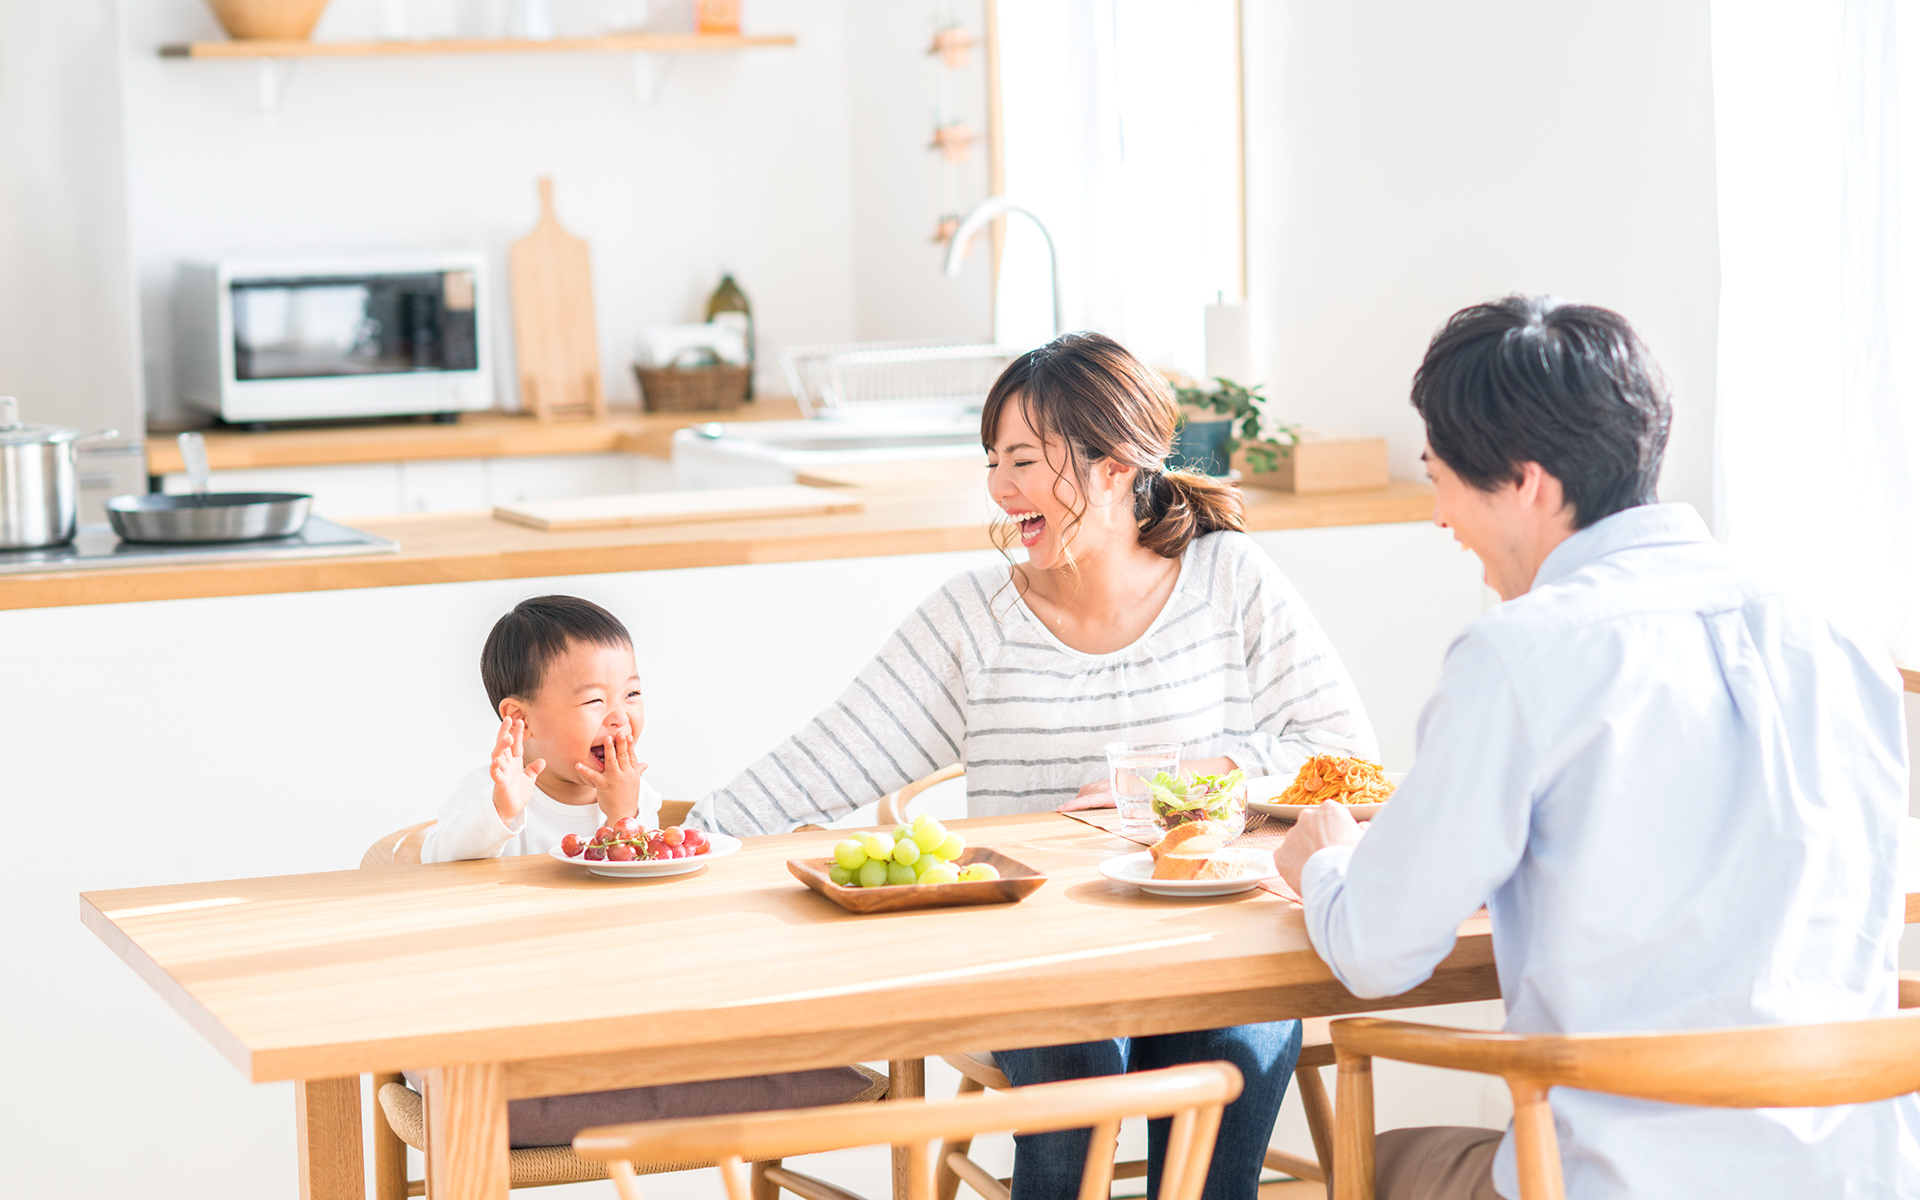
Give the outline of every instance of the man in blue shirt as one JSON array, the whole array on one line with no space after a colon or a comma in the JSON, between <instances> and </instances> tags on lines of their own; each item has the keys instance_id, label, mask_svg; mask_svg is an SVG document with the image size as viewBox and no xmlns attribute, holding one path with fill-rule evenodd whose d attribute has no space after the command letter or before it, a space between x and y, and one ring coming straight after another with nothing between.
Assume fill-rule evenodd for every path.
<instances>
[{"instance_id":1,"label":"man in blue shirt","mask_svg":"<svg viewBox=\"0 0 1920 1200\"><path fill-rule=\"evenodd\" d=\"M1862 1018L1894 1012L1901 911L1897 866L1908 784L1902 703L1893 666L1787 596L1739 573L1691 508L1654 500L1671 411L1660 371L1625 319L1604 309L1518 296L1460 311L1437 334L1415 378L1412 400L1425 421L1437 522L1478 555L1503 603L1472 622L1449 650L1438 689L1421 714L1416 764L1366 835L1337 803L1307 812L1276 855L1282 873L1304 898L1310 939L1338 977L1360 997L1396 995L1423 980L1451 948L1459 921L1488 905L1509 1031L1533 1034L1673 1030ZM1687 1109L1558 1088L1552 1096L1569 1198L1920 1196L1913 1098L1832 1110ZM1380 1200L1517 1197L1511 1138L1484 1129L1391 1130L1378 1142Z\"/></svg>"}]
</instances>

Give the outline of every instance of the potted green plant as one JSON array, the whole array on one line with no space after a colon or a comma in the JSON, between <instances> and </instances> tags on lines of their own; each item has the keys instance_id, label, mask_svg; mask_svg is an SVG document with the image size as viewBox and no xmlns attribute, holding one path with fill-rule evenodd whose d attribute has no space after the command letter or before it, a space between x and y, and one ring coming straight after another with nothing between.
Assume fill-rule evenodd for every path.
<instances>
[{"instance_id":1,"label":"potted green plant","mask_svg":"<svg viewBox=\"0 0 1920 1200\"><path fill-rule=\"evenodd\" d=\"M1278 420L1268 409L1270 399L1261 394L1261 385L1245 386L1223 377L1214 377L1212 388L1171 381L1181 409L1180 425L1168 457L1169 465L1216 475L1227 475L1233 454L1244 446L1248 465L1257 473L1271 472L1301 439L1299 426ZM1217 414L1223 419L1211 420L1190 419L1190 414Z\"/></svg>"}]
</instances>

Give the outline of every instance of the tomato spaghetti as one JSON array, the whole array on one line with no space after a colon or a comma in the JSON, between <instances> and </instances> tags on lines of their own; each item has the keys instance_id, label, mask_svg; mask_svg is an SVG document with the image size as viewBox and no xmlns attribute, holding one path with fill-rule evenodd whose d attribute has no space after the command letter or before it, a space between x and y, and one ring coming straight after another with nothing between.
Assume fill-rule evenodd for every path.
<instances>
[{"instance_id":1,"label":"tomato spaghetti","mask_svg":"<svg viewBox=\"0 0 1920 1200\"><path fill-rule=\"evenodd\" d=\"M1274 799L1275 803L1291 805L1311 805L1331 800L1346 804L1370 804L1386 801L1394 791L1394 785L1385 778L1381 765L1356 757L1321 755L1310 758L1300 769L1292 785Z\"/></svg>"}]
</instances>

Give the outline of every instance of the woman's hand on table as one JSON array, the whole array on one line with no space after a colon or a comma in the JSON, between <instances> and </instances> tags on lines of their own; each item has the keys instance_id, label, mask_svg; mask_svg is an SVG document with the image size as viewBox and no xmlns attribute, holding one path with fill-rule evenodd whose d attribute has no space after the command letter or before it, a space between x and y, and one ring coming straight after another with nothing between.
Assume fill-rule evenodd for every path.
<instances>
[{"instance_id":1,"label":"woman's hand on table","mask_svg":"<svg viewBox=\"0 0 1920 1200\"><path fill-rule=\"evenodd\" d=\"M1276 869L1295 894L1304 898L1301 881L1305 865L1314 852L1329 846L1358 844L1365 832L1345 805L1335 801L1326 801L1303 811L1274 854Z\"/></svg>"},{"instance_id":2,"label":"woman's hand on table","mask_svg":"<svg viewBox=\"0 0 1920 1200\"><path fill-rule=\"evenodd\" d=\"M1082 787L1075 798L1057 807L1056 811L1066 812L1115 807L1116 805L1111 789L1111 777L1104 777L1099 780Z\"/></svg>"},{"instance_id":3,"label":"woman's hand on table","mask_svg":"<svg viewBox=\"0 0 1920 1200\"><path fill-rule=\"evenodd\" d=\"M1067 812L1117 807L1112 792L1112 781L1109 775L1081 787L1075 798L1057 807L1057 812ZM1181 774L1187 778L1197 774L1224 774L1239 768L1231 757L1219 757L1183 764Z\"/></svg>"},{"instance_id":4,"label":"woman's hand on table","mask_svg":"<svg viewBox=\"0 0 1920 1200\"><path fill-rule=\"evenodd\" d=\"M1209 775L1225 775L1240 768L1233 758L1226 756L1213 758L1183 761L1180 770L1180 775L1184 778L1190 779L1196 776Z\"/></svg>"}]
</instances>

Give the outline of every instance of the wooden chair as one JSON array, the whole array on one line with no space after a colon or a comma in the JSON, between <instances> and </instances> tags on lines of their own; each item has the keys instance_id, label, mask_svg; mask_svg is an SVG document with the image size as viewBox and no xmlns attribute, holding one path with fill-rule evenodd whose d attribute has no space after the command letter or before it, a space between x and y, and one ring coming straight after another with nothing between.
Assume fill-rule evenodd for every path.
<instances>
[{"instance_id":1,"label":"wooden chair","mask_svg":"<svg viewBox=\"0 0 1920 1200\"><path fill-rule=\"evenodd\" d=\"M904 823L908 820L906 809L919 794L938 784L963 776L965 769L963 765L954 764L908 784L897 790L882 797L879 802L875 819L877 824L888 826Z\"/></svg>"},{"instance_id":2,"label":"wooden chair","mask_svg":"<svg viewBox=\"0 0 1920 1200\"><path fill-rule=\"evenodd\" d=\"M410 1146L428 1155L424 1099L397 1073L381 1073L372 1078L377 1105L373 1134L376 1200L399 1200L425 1194L424 1180L409 1179L406 1150ZM581 1159L570 1146L517 1148L509 1151L509 1185L513 1188L540 1187L608 1178L605 1164ZM363 856L360 866L364 869L420 864L423 835L435 822L428 821L389 833L374 843ZM872 1104L887 1097L888 1078L859 1065L854 1068L868 1077L869 1087L851 1102L856 1105ZM659 819L662 826L680 823L693 804L686 801L663 801ZM648 1173L714 1166L714 1160L680 1159L658 1161Z\"/></svg>"},{"instance_id":3,"label":"wooden chair","mask_svg":"<svg viewBox=\"0 0 1920 1200\"><path fill-rule=\"evenodd\" d=\"M1564 1200L1564 1186L1549 1093L1555 1085L1673 1104L1726 1108L1821 1107L1877 1101L1920 1090L1920 1014L1813 1025L1776 1026L1665 1033L1530 1036L1459 1030L1377 1018L1353 1018L1332 1022L1339 1111L1335 1140L1334 1200L1373 1200L1375 1140L1371 1069L1375 1057L1502 1076L1512 1091L1520 1200ZM1920 976L1901 976L1900 1007L1920 1006Z\"/></svg>"},{"instance_id":4,"label":"wooden chair","mask_svg":"<svg viewBox=\"0 0 1920 1200\"><path fill-rule=\"evenodd\" d=\"M1044 1132L1090 1127L1093 1146L1107 1151L1088 1155L1079 1196L1083 1200L1106 1200L1112 1181L1112 1147L1125 1116L1172 1117L1173 1125L1162 1180L1161 1200L1199 1200L1224 1105L1238 1096L1243 1080L1234 1066L1218 1061L1114 1077L1071 1081L943 1100L910 1099L882 1104L653 1122L583 1131L573 1146L580 1158L608 1165L622 1200L641 1200L635 1171L664 1158L700 1157L717 1160L729 1200L776 1200L782 1188L808 1200L861 1200L858 1196L830 1183L777 1166L744 1169L746 1164L860 1145L889 1144L904 1155L906 1200L931 1200L934 1186L933 1151L935 1139L971 1138L981 1133L1014 1130Z\"/></svg>"},{"instance_id":5,"label":"wooden chair","mask_svg":"<svg viewBox=\"0 0 1920 1200\"><path fill-rule=\"evenodd\" d=\"M1269 1147L1264 1166L1296 1178L1325 1183L1332 1156L1332 1108L1319 1070L1335 1063L1326 1019L1306 1021L1302 1047L1294 1078L1304 1108L1315 1153L1314 1160ZM936 1200L955 1200L962 1179L985 1200L1010 1200L1009 1180L997 1179L966 1156L971 1147L971 1138L944 1143L937 1157ZM960 1094L1007 1090L1011 1085L988 1052L942 1056L961 1075ZM895 825L909 821L908 807L917 796L934 786L965 774L963 765L955 764L915 781L880 799L876 819L881 825ZM1118 1179L1141 1178L1148 1172L1145 1159L1116 1163L1113 1176Z\"/></svg>"},{"instance_id":6,"label":"wooden chair","mask_svg":"<svg viewBox=\"0 0 1920 1200\"><path fill-rule=\"evenodd\" d=\"M1316 1155L1311 1160L1271 1147L1266 1151L1264 1166L1295 1178L1325 1183L1333 1154L1333 1111L1319 1069L1334 1064L1334 1055L1326 1018L1306 1020L1302 1048L1294 1079L1304 1108ZM1010 1179L998 1179L968 1157L972 1138L962 1137L943 1143L936 1158L936 1200L955 1200L962 1180L985 1200L1010 1200ZM989 1053L942 1056L961 1076L959 1095L1006 1091L1012 1086ZM1114 1163L1114 1179L1144 1178L1148 1163L1143 1159Z\"/></svg>"}]
</instances>

